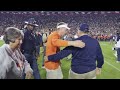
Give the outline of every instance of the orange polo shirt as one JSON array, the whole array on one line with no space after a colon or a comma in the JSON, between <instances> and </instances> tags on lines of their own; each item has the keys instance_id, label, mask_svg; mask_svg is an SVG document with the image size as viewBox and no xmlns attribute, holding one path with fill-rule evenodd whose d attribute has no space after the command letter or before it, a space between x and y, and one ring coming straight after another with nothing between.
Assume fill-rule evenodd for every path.
<instances>
[{"instance_id":1,"label":"orange polo shirt","mask_svg":"<svg viewBox=\"0 0 120 90\"><path fill-rule=\"evenodd\" d=\"M64 47L68 46L68 41L62 40L60 38L59 34L55 31L49 35L47 40L46 47L46 56L48 56L54 54L55 54L60 51L60 47ZM58 68L60 64L60 60L55 61L57 62L47 61L45 61L44 66L45 64L45 68L52 70L54 70Z\"/></svg>"}]
</instances>

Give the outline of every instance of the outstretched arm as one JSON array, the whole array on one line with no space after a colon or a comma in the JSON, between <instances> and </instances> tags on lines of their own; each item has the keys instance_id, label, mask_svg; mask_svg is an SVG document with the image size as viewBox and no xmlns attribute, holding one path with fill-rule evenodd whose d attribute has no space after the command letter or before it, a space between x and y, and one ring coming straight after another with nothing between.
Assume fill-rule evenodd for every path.
<instances>
[{"instance_id":1,"label":"outstretched arm","mask_svg":"<svg viewBox=\"0 0 120 90\"><path fill-rule=\"evenodd\" d=\"M81 48L85 47L85 43L80 40L70 41L69 41L58 39L58 36L54 36L53 38L52 36L52 44L55 46L61 47L72 46Z\"/></svg>"},{"instance_id":2,"label":"outstretched arm","mask_svg":"<svg viewBox=\"0 0 120 90\"><path fill-rule=\"evenodd\" d=\"M62 59L72 53L72 49L73 51L75 47L70 46L65 48L64 49L57 53L52 55L48 56L48 60L51 61L56 61Z\"/></svg>"}]
</instances>

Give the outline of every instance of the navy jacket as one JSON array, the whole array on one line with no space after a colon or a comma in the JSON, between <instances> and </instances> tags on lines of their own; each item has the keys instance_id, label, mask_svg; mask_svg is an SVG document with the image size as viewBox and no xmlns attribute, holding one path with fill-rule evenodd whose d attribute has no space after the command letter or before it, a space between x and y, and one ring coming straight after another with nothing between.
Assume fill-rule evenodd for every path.
<instances>
[{"instance_id":1,"label":"navy jacket","mask_svg":"<svg viewBox=\"0 0 120 90\"><path fill-rule=\"evenodd\" d=\"M35 38L36 46L40 46L42 43L42 36L40 34L36 35L35 33Z\"/></svg>"},{"instance_id":2,"label":"navy jacket","mask_svg":"<svg viewBox=\"0 0 120 90\"><path fill-rule=\"evenodd\" d=\"M83 48L79 48L70 46L65 48L56 54L48 56L48 60L53 61L59 60L69 55L70 54L72 54L71 69L74 72L80 74L82 74L93 70L96 69L96 65L99 69L100 67L101 69L104 62L103 54L102 53L101 48L98 41L95 39L94 39L87 35L83 35L85 36L82 36L76 39L77 40L81 40L85 43L85 47ZM96 59L97 61L97 66L96 63Z\"/></svg>"},{"instance_id":3,"label":"navy jacket","mask_svg":"<svg viewBox=\"0 0 120 90\"><path fill-rule=\"evenodd\" d=\"M21 46L21 50L23 54L24 53L33 54L33 53L36 49L35 38L33 33L31 32L33 31L27 30L26 31L24 34L24 37L23 42Z\"/></svg>"}]
</instances>

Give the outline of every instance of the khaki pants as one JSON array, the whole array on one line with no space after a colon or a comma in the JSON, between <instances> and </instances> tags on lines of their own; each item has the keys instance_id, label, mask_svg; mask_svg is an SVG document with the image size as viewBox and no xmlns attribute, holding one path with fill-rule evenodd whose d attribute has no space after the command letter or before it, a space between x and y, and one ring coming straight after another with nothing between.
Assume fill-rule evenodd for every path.
<instances>
[{"instance_id":1,"label":"khaki pants","mask_svg":"<svg viewBox=\"0 0 120 90\"><path fill-rule=\"evenodd\" d=\"M69 79L96 79L96 70L91 71L83 74L78 74L74 72L70 69L69 74Z\"/></svg>"},{"instance_id":2,"label":"khaki pants","mask_svg":"<svg viewBox=\"0 0 120 90\"><path fill-rule=\"evenodd\" d=\"M52 70L46 69L46 73L47 71L46 75L46 79L63 79L63 76L62 71L60 65L59 68L54 70Z\"/></svg>"}]
</instances>

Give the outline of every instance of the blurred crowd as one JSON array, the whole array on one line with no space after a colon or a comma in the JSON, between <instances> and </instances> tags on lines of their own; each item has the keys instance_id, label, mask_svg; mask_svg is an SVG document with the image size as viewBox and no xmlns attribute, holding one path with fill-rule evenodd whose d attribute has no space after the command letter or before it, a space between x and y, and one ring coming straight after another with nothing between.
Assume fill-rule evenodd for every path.
<instances>
[{"instance_id":1,"label":"blurred crowd","mask_svg":"<svg viewBox=\"0 0 120 90\"><path fill-rule=\"evenodd\" d=\"M61 21L68 23L71 28L70 32L69 33L70 35L68 36L72 37L76 34L77 28L80 23L88 23L88 24L90 27L90 34L92 37L103 41L103 40L107 41L114 37L117 31L119 31L119 25L120 27L119 18L119 12L111 11L112 12L102 11L68 11L1 11L0 14L0 35L4 34L4 29L9 26L13 26L19 28L19 29L23 29L24 27L24 22L29 18L34 17L37 22L39 26L35 29L37 30L41 33L54 31L58 22L63 22Z\"/></svg>"}]
</instances>

